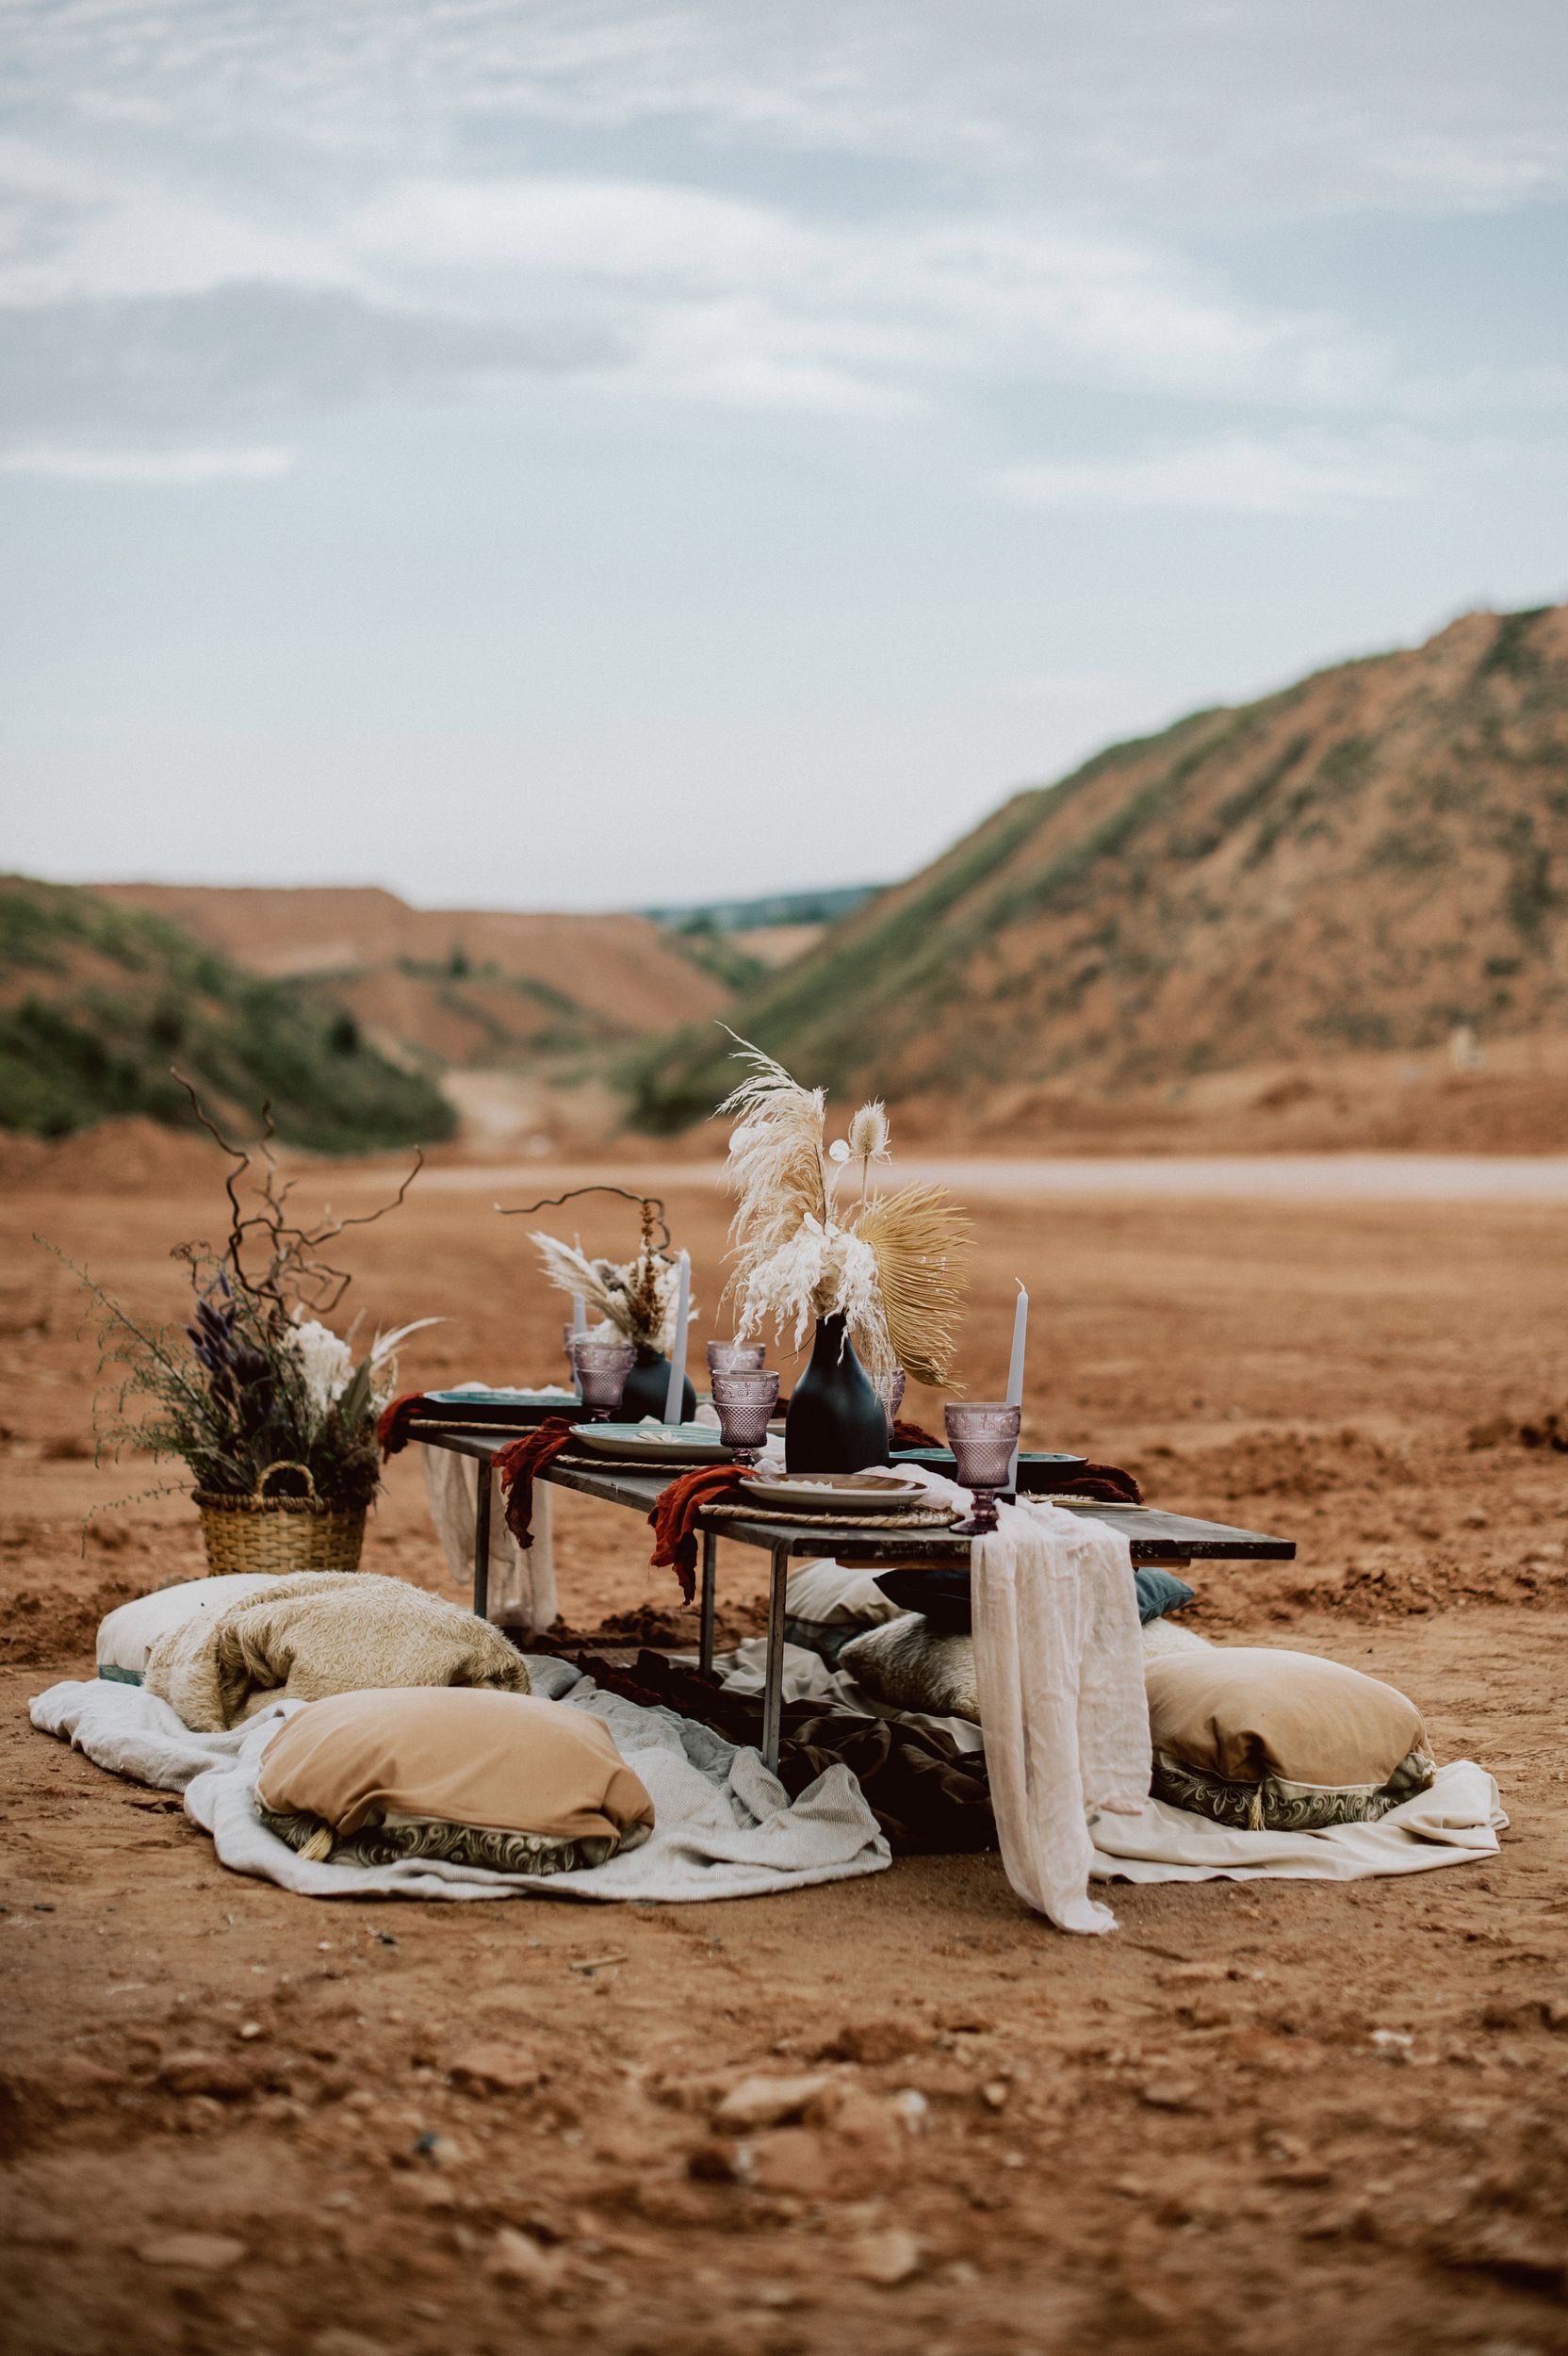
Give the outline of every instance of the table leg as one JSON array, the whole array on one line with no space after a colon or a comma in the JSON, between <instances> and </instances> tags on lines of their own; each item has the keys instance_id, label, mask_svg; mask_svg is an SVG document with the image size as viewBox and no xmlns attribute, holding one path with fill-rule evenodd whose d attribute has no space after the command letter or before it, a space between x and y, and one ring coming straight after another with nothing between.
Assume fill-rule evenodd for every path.
<instances>
[{"instance_id":1,"label":"table leg","mask_svg":"<svg viewBox=\"0 0 1568 2356\"><path fill-rule=\"evenodd\" d=\"M716 1556L718 1540L716 1533L708 1530L703 1537L700 1608L700 1667L705 1673L712 1670L716 1594Z\"/></svg>"},{"instance_id":2,"label":"table leg","mask_svg":"<svg viewBox=\"0 0 1568 2356\"><path fill-rule=\"evenodd\" d=\"M481 1618L488 1618L490 1549L493 1478L489 1462L482 1460L477 1464L476 1512L474 1540L473 1612Z\"/></svg>"},{"instance_id":3,"label":"table leg","mask_svg":"<svg viewBox=\"0 0 1568 2356\"><path fill-rule=\"evenodd\" d=\"M764 1702L761 1756L770 1772L777 1773L782 1697L785 1604L789 1557L787 1545L773 1546L767 1641L764 1677Z\"/></svg>"}]
</instances>

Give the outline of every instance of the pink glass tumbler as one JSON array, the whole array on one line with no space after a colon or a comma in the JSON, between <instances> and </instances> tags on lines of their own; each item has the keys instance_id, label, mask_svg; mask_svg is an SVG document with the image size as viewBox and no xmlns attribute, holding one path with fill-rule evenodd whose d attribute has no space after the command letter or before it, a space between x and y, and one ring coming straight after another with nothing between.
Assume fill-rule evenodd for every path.
<instances>
[{"instance_id":1,"label":"pink glass tumbler","mask_svg":"<svg viewBox=\"0 0 1568 2356\"><path fill-rule=\"evenodd\" d=\"M572 1360L589 1421L609 1421L621 1405L628 1377L633 1363L634 1352L630 1341L590 1341L576 1339L572 1346Z\"/></svg>"}]
</instances>

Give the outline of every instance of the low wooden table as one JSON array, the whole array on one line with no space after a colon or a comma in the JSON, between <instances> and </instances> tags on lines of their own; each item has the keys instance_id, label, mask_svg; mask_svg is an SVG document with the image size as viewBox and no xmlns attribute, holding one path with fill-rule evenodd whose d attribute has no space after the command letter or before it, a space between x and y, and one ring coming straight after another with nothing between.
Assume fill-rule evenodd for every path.
<instances>
[{"instance_id":1,"label":"low wooden table","mask_svg":"<svg viewBox=\"0 0 1568 2356\"><path fill-rule=\"evenodd\" d=\"M939 1529L870 1530L854 1522L798 1524L756 1517L698 1514L695 1527L701 1531L700 1659L704 1670L711 1667L719 1538L769 1551L771 1562L761 1754L769 1769L776 1771L781 1716L786 1584L791 1558L830 1556L844 1562L865 1564L917 1562L942 1567L968 1567L971 1542ZM1152 1509L1095 1503L1066 1508L1127 1533L1133 1563L1176 1566L1202 1560L1290 1560L1296 1555L1295 1543L1252 1531ZM474 1612L487 1617L493 1481L487 1477L490 1462L516 1432L460 1431L421 1420L410 1432L411 1439L477 1460L480 1467L474 1541ZM635 1511L643 1525L675 1470L598 1470L556 1461L536 1478Z\"/></svg>"}]
</instances>

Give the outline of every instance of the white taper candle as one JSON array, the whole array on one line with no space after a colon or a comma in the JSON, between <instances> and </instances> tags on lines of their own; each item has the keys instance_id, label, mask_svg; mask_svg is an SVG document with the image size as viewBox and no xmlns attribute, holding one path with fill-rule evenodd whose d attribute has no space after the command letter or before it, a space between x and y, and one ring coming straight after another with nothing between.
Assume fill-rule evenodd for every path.
<instances>
[{"instance_id":1,"label":"white taper candle","mask_svg":"<svg viewBox=\"0 0 1568 2356\"><path fill-rule=\"evenodd\" d=\"M585 1298L580 1293L573 1293L572 1298L572 1324L574 1334L584 1335L587 1330Z\"/></svg>"},{"instance_id":2,"label":"white taper candle","mask_svg":"<svg viewBox=\"0 0 1568 2356\"><path fill-rule=\"evenodd\" d=\"M679 1254L675 1333L663 1419L668 1426L681 1422L689 1322L691 1265L689 1252L683 1249Z\"/></svg>"},{"instance_id":3,"label":"white taper candle","mask_svg":"<svg viewBox=\"0 0 1568 2356\"><path fill-rule=\"evenodd\" d=\"M1021 1279L1017 1281L1018 1290L1005 1402L1010 1406L1022 1406L1029 1298ZM1020 1449L1016 1446L1009 1464L1008 1486L1016 1492Z\"/></svg>"}]
</instances>

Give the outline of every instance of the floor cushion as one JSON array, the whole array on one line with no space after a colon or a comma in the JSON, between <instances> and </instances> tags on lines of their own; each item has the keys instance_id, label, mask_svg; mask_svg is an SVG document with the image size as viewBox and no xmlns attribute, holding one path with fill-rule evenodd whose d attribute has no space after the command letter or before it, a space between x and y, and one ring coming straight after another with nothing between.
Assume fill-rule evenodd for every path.
<instances>
[{"instance_id":1,"label":"floor cushion","mask_svg":"<svg viewBox=\"0 0 1568 2356\"><path fill-rule=\"evenodd\" d=\"M806 1563L790 1575L786 1591L786 1639L817 1654L833 1668L846 1644L866 1628L898 1618L901 1608L884 1594L869 1568L843 1565L831 1557Z\"/></svg>"},{"instance_id":2,"label":"floor cushion","mask_svg":"<svg viewBox=\"0 0 1568 2356\"><path fill-rule=\"evenodd\" d=\"M1401 1693L1356 1670L1307 1653L1256 1646L1215 1646L1146 1660L1155 1796L1229 1824L1304 1831L1340 1823L1373 1821L1431 1782L1433 1767L1420 1713Z\"/></svg>"},{"instance_id":3,"label":"floor cushion","mask_svg":"<svg viewBox=\"0 0 1568 2356\"><path fill-rule=\"evenodd\" d=\"M920 1565L890 1569L874 1574L874 1583L894 1611L922 1613L933 1632L948 1635L972 1633L972 1616L970 1570L964 1566ZM1140 1623L1147 1624L1193 1601L1196 1590L1170 1572L1158 1566L1136 1566L1134 1575Z\"/></svg>"},{"instance_id":4,"label":"floor cushion","mask_svg":"<svg viewBox=\"0 0 1568 2356\"><path fill-rule=\"evenodd\" d=\"M849 1675L875 1700L894 1709L943 1717L958 1717L980 1723L972 1634L934 1631L921 1614L907 1613L855 1636L840 1652L837 1666Z\"/></svg>"},{"instance_id":5,"label":"floor cushion","mask_svg":"<svg viewBox=\"0 0 1568 2356\"><path fill-rule=\"evenodd\" d=\"M201 1616L212 1617L274 1585L278 1575L226 1574L178 1582L128 1601L107 1613L99 1626L96 1648L97 1675L104 1679L136 1684L142 1682L148 1653L156 1640Z\"/></svg>"},{"instance_id":6,"label":"floor cushion","mask_svg":"<svg viewBox=\"0 0 1568 2356\"><path fill-rule=\"evenodd\" d=\"M621 1758L608 1726L590 1713L540 1698L482 1688L420 1687L343 1693L314 1702L286 1719L261 1757L256 1794L264 1820L298 1849L336 1861L385 1862L403 1856L434 1857L507 1871L551 1871L596 1863L647 1838L655 1814L646 1788Z\"/></svg>"}]
</instances>

